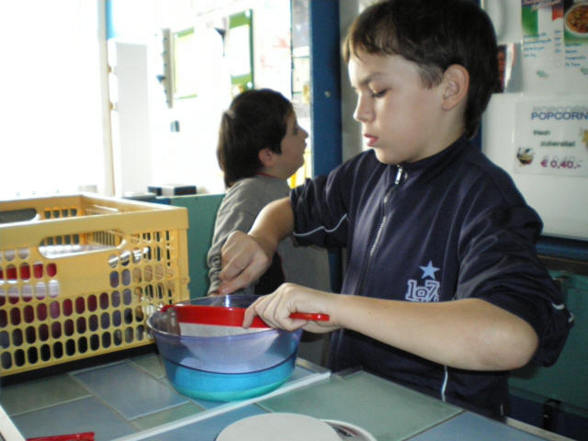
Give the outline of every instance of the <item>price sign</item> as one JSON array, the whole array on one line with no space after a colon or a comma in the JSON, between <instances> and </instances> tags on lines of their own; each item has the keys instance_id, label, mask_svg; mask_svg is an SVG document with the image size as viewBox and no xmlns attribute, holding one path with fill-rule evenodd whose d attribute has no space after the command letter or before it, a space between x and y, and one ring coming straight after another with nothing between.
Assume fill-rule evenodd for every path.
<instances>
[{"instance_id":1,"label":"price sign","mask_svg":"<svg viewBox=\"0 0 588 441\"><path fill-rule=\"evenodd\" d=\"M560 158L556 155L551 156L545 155L541 161L541 166L544 168L558 169L562 168L566 168L570 170L574 170L582 167L582 161L577 160L574 156Z\"/></svg>"},{"instance_id":2,"label":"price sign","mask_svg":"<svg viewBox=\"0 0 588 441\"><path fill-rule=\"evenodd\" d=\"M554 103L522 102L517 105L517 122L515 132L516 155L514 160L516 173L547 174L565 176L588 176L588 102L566 102Z\"/></svg>"}]
</instances>

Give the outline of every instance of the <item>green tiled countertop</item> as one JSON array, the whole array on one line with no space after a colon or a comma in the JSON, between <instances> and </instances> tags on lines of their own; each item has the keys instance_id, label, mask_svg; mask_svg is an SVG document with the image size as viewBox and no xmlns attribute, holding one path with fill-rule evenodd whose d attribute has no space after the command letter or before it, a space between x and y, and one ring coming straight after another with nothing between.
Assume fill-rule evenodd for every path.
<instances>
[{"instance_id":1,"label":"green tiled countertop","mask_svg":"<svg viewBox=\"0 0 588 441\"><path fill-rule=\"evenodd\" d=\"M404 440L415 434L441 423L462 412L459 408L364 372L358 372L344 377L333 376L327 381L260 402L259 405L273 412L291 412L304 414L322 419L345 421L364 428L380 441L389 441Z\"/></svg>"},{"instance_id":2,"label":"green tiled countertop","mask_svg":"<svg viewBox=\"0 0 588 441\"><path fill-rule=\"evenodd\" d=\"M299 359L292 378L280 388L262 397L229 403L219 403L195 400L177 393L168 381L158 356L154 352L110 363L40 379L4 386L0 392L0 405L25 438L95 431L95 441L214 441L222 429L245 417L272 412L298 413L321 419L342 421L365 429L379 441L426 440L478 440L480 433L488 435L487 439L507 439L511 441L532 441L557 438L543 438L469 412L362 371L333 376L324 368Z\"/></svg>"}]
</instances>

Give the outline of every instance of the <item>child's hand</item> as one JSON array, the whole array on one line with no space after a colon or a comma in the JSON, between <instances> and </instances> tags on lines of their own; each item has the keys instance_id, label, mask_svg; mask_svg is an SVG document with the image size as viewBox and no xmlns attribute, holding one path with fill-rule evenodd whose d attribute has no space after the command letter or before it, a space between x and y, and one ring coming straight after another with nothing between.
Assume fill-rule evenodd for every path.
<instances>
[{"instance_id":1,"label":"child's hand","mask_svg":"<svg viewBox=\"0 0 588 441\"><path fill-rule=\"evenodd\" d=\"M248 328L256 314L271 327L292 331L301 328L308 331L318 333L330 332L338 328L333 319L331 306L336 295L308 288L291 283L283 283L274 293L259 297L246 311L243 326ZM311 321L289 318L290 314L296 312L330 314L330 321Z\"/></svg>"},{"instance_id":2,"label":"child's hand","mask_svg":"<svg viewBox=\"0 0 588 441\"><path fill-rule=\"evenodd\" d=\"M221 282L218 289L218 294L225 295L247 286L259 279L265 272L271 263L271 257L269 257L256 239L249 235L239 231L234 231L228 238L221 250L222 260L222 270L219 275Z\"/></svg>"}]
</instances>

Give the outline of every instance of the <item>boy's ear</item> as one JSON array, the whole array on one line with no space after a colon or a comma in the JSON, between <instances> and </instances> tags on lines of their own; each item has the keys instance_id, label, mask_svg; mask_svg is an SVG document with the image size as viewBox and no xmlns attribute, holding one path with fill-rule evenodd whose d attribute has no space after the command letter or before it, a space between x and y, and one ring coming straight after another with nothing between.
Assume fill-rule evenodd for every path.
<instances>
[{"instance_id":1,"label":"boy's ear","mask_svg":"<svg viewBox=\"0 0 588 441\"><path fill-rule=\"evenodd\" d=\"M260 161L264 168L270 167L274 165L275 159L275 154L271 149L267 148L262 148L258 153L258 157Z\"/></svg>"},{"instance_id":2,"label":"boy's ear","mask_svg":"<svg viewBox=\"0 0 588 441\"><path fill-rule=\"evenodd\" d=\"M443 109L448 110L452 109L461 102L466 100L469 87L469 73L465 67L457 64L453 64L447 68L443 75L442 87L443 95Z\"/></svg>"}]
</instances>

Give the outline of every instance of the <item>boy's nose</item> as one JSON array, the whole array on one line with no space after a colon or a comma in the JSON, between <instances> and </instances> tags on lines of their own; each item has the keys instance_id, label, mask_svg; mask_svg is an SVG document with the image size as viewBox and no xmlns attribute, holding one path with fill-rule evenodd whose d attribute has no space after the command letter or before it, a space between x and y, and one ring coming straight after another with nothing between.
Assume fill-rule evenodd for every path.
<instances>
[{"instance_id":1,"label":"boy's nose","mask_svg":"<svg viewBox=\"0 0 588 441\"><path fill-rule=\"evenodd\" d=\"M359 97L357 102L353 116L355 120L359 122L363 122L370 121L373 117L373 110L367 99Z\"/></svg>"}]
</instances>

